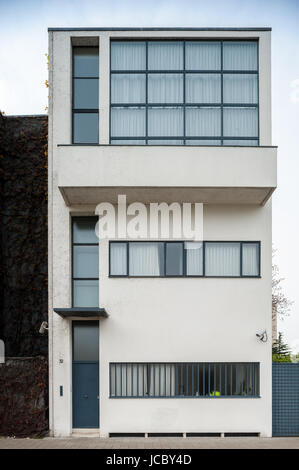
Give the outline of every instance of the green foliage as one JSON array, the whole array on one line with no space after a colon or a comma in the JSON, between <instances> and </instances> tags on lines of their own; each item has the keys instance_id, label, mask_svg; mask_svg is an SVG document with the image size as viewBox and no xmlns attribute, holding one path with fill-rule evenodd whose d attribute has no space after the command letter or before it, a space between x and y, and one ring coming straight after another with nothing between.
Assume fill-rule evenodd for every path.
<instances>
[{"instance_id":1,"label":"green foliage","mask_svg":"<svg viewBox=\"0 0 299 470\"><path fill-rule=\"evenodd\" d=\"M273 355L272 353L272 362L286 362L288 363L293 362L290 355L286 356L281 356L278 354L274 353Z\"/></svg>"},{"instance_id":2,"label":"green foliage","mask_svg":"<svg viewBox=\"0 0 299 470\"><path fill-rule=\"evenodd\" d=\"M291 351L288 345L284 342L283 338L283 334L279 331L278 337L272 346L272 358L273 362L292 362L291 357Z\"/></svg>"}]
</instances>

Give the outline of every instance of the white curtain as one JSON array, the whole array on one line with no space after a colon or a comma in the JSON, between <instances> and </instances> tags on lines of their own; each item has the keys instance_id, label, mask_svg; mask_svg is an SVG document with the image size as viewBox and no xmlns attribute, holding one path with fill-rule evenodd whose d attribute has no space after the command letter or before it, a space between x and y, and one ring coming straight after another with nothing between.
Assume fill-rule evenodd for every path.
<instances>
[{"instance_id":1,"label":"white curtain","mask_svg":"<svg viewBox=\"0 0 299 470\"><path fill-rule=\"evenodd\" d=\"M186 44L186 70L220 70L221 66L221 46L220 42L213 42L199 41L195 42L187 41Z\"/></svg>"},{"instance_id":2,"label":"white curtain","mask_svg":"<svg viewBox=\"0 0 299 470\"><path fill-rule=\"evenodd\" d=\"M258 99L257 94L257 74L223 74L223 83L224 103L236 103L253 104L257 103Z\"/></svg>"},{"instance_id":3,"label":"white curtain","mask_svg":"<svg viewBox=\"0 0 299 470\"><path fill-rule=\"evenodd\" d=\"M133 137L135 136L140 137L145 135L145 109L132 107L133 108L124 108L118 107L111 109L111 135L119 137Z\"/></svg>"},{"instance_id":4,"label":"white curtain","mask_svg":"<svg viewBox=\"0 0 299 470\"><path fill-rule=\"evenodd\" d=\"M145 145L145 140L141 140L127 139L129 140L122 139L124 140L121 139L117 140L111 140L111 144L114 145Z\"/></svg>"},{"instance_id":5,"label":"white curtain","mask_svg":"<svg viewBox=\"0 0 299 470\"><path fill-rule=\"evenodd\" d=\"M205 251L205 274L208 276L240 276L240 243L220 243L222 242L208 243L207 241Z\"/></svg>"},{"instance_id":6,"label":"white curtain","mask_svg":"<svg viewBox=\"0 0 299 470\"><path fill-rule=\"evenodd\" d=\"M187 242L185 243L186 255L186 265L187 275L202 275L203 273L203 246L202 242Z\"/></svg>"},{"instance_id":7,"label":"white curtain","mask_svg":"<svg viewBox=\"0 0 299 470\"><path fill-rule=\"evenodd\" d=\"M258 146L258 140L230 140L228 139L223 141L223 145L232 146Z\"/></svg>"},{"instance_id":8,"label":"white curtain","mask_svg":"<svg viewBox=\"0 0 299 470\"><path fill-rule=\"evenodd\" d=\"M170 140L164 139L166 140L162 140L156 139L158 140L148 140L148 144L151 145L183 145L183 140Z\"/></svg>"},{"instance_id":9,"label":"white curtain","mask_svg":"<svg viewBox=\"0 0 299 470\"><path fill-rule=\"evenodd\" d=\"M183 103L183 74L148 74L148 103Z\"/></svg>"},{"instance_id":10,"label":"white curtain","mask_svg":"<svg viewBox=\"0 0 299 470\"><path fill-rule=\"evenodd\" d=\"M175 396L175 364L159 363L156 363L148 365L148 386L149 396Z\"/></svg>"},{"instance_id":11,"label":"white curtain","mask_svg":"<svg viewBox=\"0 0 299 470\"><path fill-rule=\"evenodd\" d=\"M223 46L223 70L257 70L257 42L253 42L245 41L238 42L224 41Z\"/></svg>"},{"instance_id":12,"label":"white curtain","mask_svg":"<svg viewBox=\"0 0 299 470\"><path fill-rule=\"evenodd\" d=\"M156 108L148 108L148 136L183 136L183 109L178 107L174 108L169 107L163 108L158 107Z\"/></svg>"},{"instance_id":13,"label":"white curtain","mask_svg":"<svg viewBox=\"0 0 299 470\"><path fill-rule=\"evenodd\" d=\"M191 136L221 136L221 113L219 108L214 108L202 107L200 108L186 108L186 135Z\"/></svg>"},{"instance_id":14,"label":"white curtain","mask_svg":"<svg viewBox=\"0 0 299 470\"><path fill-rule=\"evenodd\" d=\"M259 249L258 244L254 243L248 243L241 246L243 246L242 269L242 273L243 275L252 276L257 276L259 273Z\"/></svg>"},{"instance_id":15,"label":"white curtain","mask_svg":"<svg viewBox=\"0 0 299 470\"><path fill-rule=\"evenodd\" d=\"M111 74L111 103L145 103L145 88L146 80L144 74Z\"/></svg>"},{"instance_id":16,"label":"white curtain","mask_svg":"<svg viewBox=\"0 0 299 470\"><path fill-rule=\"evenodd\" d=\"M162 249L163 245L162 243L139 242L137 243L130 243L129 248L129 274L132 276L160 276L163 272L163 253Z\"/></svg>"},{"instance_id":17,"label":"white curtain","mask_svg":"<svg viewBox=\"0 0 299 470\"><path fill-rule=\"evenodd\" d=\"M146 64L146 49L145 42L138 42L140 41L130 42L123 41L121 42L111 42L111 70L145 70Z\"/></svg>"},{"instance_id":18,"label":"white curtain","mask_svg":"<svg viewBox=\"0 0 299 470\"><path fill-rule=\"evenodd\" d=\"M221 145L221 141L219 140L208 140L200 139L188 140L187 138L186 143L186 145L194 145L207 146L212 145L219 146Z\"/></svg>"},{"instance_id":19,"label":"white curtain","mask_svg":"<svg viewBox=\"0 0 299 470\"><path fill-rule=\"evenodd\" d=\"M245 108L238 107L234 108L223 108L223 120L224 136L241 137L257 137L258 133L258 113L257 108Z\"/></svg>"},{"instance_id":20,"label":"white curtain","mask_svg":"<svg viewBox=\"0 0 299 470\"><path fill-rule=\"evenodd\" d=\"M220 74L186 74L186 103L221 103L221 78Z\"/></svg>"},{"instance_id":21,"label":"white curtain","mask_svg":"<svg viewBox=\"0 0 299 470\"><path fill-rule=\"evenodd\" d=\"M124 243L112 243L110 246L110 273L113 275L126 275L127 273L127 245Z\"/></svg>"},{"instance_id":22,"label":"white curtain","mask_svg":"<svg viewBox=\"0 0 299 470\"><path fill-rule=\"evenodd\" d=\"M166 41L160 42L153 41L148 43L148 70L183 70L183 42L168 42Z\"/></svg>"}]
</instances>

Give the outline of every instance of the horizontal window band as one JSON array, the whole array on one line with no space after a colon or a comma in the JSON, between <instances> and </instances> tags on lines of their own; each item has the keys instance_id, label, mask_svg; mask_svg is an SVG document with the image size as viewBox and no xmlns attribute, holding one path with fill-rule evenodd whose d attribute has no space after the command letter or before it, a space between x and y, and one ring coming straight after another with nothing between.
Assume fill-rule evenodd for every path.
<instances>
[{"instance_id":1,"label":"horizontal window band","mask_svg":"<svg viewBox=\"0 0 299 470\"><path fill-rule=\"evenodd\" d=\"M118 277L139 278L185 278L194 277L217 278L261 278L261 246L260 241L203 241L199 242L185 241L154 241L148 240L126 241L114 241L109 241L109 277L114 278Z\"/></svg>"},{"instance_id":2,"label":"horizontal window band","mask_svg":"<svg viewBox=\"0 0 299 470\"><path fill-rule=\"evenodd\" d=\"M215 70L194 70L190 69L186 70L181 69L163 70L152 70L148 69L140 70L128 70L122 69L124 70L110 70L111 74L169 74L220 74L218 75L225 74L252 74L258 75L258 70L223 70L219 69ZM96 76L92 78L97 78ZM75 78L77 77L72 77Z\"/></svg>"},{"instance_id":3,"label":"horizontal window band","mask_svg":"<svg viewBox=\"0 0 299 470\"><path fill-rule=\"evenodd\" d=\"M111 103L111 108L145 108L158 107L165 108L165 107L169 108L180 109L185 107L186 108L196 109L201 107L210 108L215 108L220 110L222 108L253 108L258 109L259 106L258 103L220 103L222 102L214 103L189 103L191 102L183 103L185 102L177 103L151 103Z\"/></svg>"},{"instance_id":4,"label":"horizontal window band","mask_svg":"<svg viewBox=\"0 0 299 470\"><path fill-rule=\"evenodd\" d=\"M157 362L150 363L136 362L114 362L109 364L110 398L206 398L210 399L225 398L260 398L260 364L256 362Z\"/></svg>"},{"instance_id":5,"label":"horizontal window band","mask_svg":"<svg viewBox=\"0 0 299 470\"><path fill-rule=\"evenodd\" d=\"M258 140L258 137L232 137L228 136L224 137L218 136L166 136L140 136L136 137L136 136L129 137L111 136L111 140L219 140L223 139L224 141L227 140Z\"/></svg>"}]
</instances>

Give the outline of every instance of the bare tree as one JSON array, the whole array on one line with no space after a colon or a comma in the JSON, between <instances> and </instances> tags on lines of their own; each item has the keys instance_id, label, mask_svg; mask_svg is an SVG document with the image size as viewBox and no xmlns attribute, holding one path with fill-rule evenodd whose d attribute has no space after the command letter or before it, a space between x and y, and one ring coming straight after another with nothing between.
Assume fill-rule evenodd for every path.
<instances>
[{"instance_id":1,"label":"bare tree","mask_svg":"<svg viewBox=\"0 0 299 470\"><path fill-rule=\"evenodd\" d=\"M289 316L290 312L290 308L293 302L289 300L286 296L283 291L282 283L284 279L280 277L279 272L278 266L274 263L272 263L272 338L274 342L277 337L277 319L283 320L287 316ZM273 259L275 254L276 250L273 250L272 255Z\"/></svg>"}]
</instances>

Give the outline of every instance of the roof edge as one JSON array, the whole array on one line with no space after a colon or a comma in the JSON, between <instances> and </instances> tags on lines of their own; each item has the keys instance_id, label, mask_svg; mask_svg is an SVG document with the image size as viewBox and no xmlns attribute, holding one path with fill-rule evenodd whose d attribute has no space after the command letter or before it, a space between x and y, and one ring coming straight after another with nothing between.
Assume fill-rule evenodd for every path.
<instances>
[{"instance_id":1,"label":"roof edge","mask_svg":"<svg viewBox=\"0 0 299 470\"><path fill-rule=\"evenodd\" d=\"M272 27L197 27L199 28L193 27L140 27L142 28L125 27L76 27L72 28L66 27L48 27L48 32L57 31L133 31L195 31L254 31L259 32L268 31L272 31Z\"/></svg>"}]
</instances>

